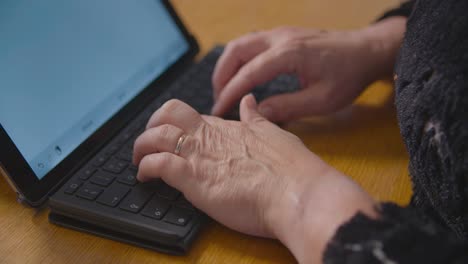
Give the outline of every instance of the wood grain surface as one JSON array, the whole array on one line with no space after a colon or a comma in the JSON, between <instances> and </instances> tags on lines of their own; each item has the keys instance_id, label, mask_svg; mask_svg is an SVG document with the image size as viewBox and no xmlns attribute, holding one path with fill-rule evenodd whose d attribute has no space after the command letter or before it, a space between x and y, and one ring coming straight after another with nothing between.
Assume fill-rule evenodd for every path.
<instances>
[{"instance_id":1,"label":"wood grain surface","mask_svg":"<svg viewBox=\"0 0 468 264\"><path fill-rule=\"evenodd\" d=\"M55 226L49 223L47 219L48 209L37 210L24 207L16 202L14 193L6 183L4 179L0 179L0 263L7 263L273 263L295 263L294 259L285 247L277 241L252 237L232 231L212 221L202 232L187 256L179 257L170 256ZM354 179L378 200L391 200L401 204L407 204L411 195L411 184L408 177L407 166L408 158L401 140L393 107L392 88L390 83L379 82L371 86L357 101L356 104L328 117L312 118L291 123L284 127L303 139L309 148L330 163ZM364 26L371 22L386 9L398 4L398 0L350 0L346 1L330 0L296 0L292 1L270 0L249 1L245 0L177 0L172 1L184 21L200 42L202 54L208 51L213 45L226 42L245 33L287 25L300 26L323 29L350 29Z\"/></svg>"}]
</instances>

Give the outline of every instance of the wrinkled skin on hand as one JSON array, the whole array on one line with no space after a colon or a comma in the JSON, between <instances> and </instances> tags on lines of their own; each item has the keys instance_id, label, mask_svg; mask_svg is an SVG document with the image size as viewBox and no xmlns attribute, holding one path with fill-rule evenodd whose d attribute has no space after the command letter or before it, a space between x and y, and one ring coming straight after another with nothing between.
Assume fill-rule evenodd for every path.
<instances>
[{"instance_id":1,"label":"wrinkled skin on hand","mask_svg":"<svg viewBox=\"0 0 468 264\"><path fill-rule=\"evenodd\" d=\"M309 178L312 170L317 174L330 168L306 148L299 138L269 122L258 113L255 99L250 95L245 97L241 103L241 122L224 120L213 116L202 116L189 106L179 101L172 100L168 102L152 116L147 126L147 130L136 140L134 150L134 163L139 165L138 180L147 181L160 176L165 182L181 191L190 202L216 220L233 229L244 233L267 237L274 237L271 218L274 213L273 207L279 204L286 190L294 183L299 183L305 178ZM186 136L179 155L173 154L179 139L182 135Z\"/></svg>"}]
</instances>

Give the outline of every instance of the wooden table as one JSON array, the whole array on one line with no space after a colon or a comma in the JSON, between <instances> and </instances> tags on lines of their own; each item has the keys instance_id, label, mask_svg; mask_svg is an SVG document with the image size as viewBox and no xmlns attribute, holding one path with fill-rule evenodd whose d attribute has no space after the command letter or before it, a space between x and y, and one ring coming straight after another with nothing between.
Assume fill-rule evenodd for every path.
<instances>
[{"instance_id":1,"label":"wooden table","mask_svg":"<svg viewBox=\"0 0 468 264\"><path fill-rule=\"evenodd\" d=\"M16 203L14 193L2 178L0 186L0 262L11 263L115 263L123 262L148 263L292 263L296 262L286 248L276 241L251 237L230 230L216 223L208 224L186 257L174 257L54 226L47 221L48 209L36 210L24 207ZM289 124L286 128L300 136L313 151L358 182L378 200L392 200L404 205L409 201L411 190L407 169L408 158L400 137L393 106L392 89L389 83L380 82L373 85L360 97L355 105L329 117L308 119ZM254 1L242 0L231 1L223 0L178 0L173 2L185 22L200 41L202 53L206 53L215 43L224 43L247 32L271 28L282 25L290 25L331 29L350 29L366 25L378 16L385 9L397 4L398 0L350 0L346 1L330 0L297 0L293 1L269 0L258 0Z\"/></svg>"}]
</instances>

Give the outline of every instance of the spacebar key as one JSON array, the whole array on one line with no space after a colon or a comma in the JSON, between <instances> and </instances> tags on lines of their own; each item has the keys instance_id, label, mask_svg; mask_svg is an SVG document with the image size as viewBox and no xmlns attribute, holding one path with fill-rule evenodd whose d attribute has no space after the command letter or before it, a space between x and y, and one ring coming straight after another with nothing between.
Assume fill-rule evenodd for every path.
<instances>
[{"instance_id":1,"label":"spacebar key","mask_svg":"<svg viewBox=\"0 0 468 264\"><path fill-rule=\"evenodd\" d=\"M154 192L146 188L138 188L142 186L143 185L137 185L123 201L120 206L121 209L134 213L138 213L145 204L151 197Z\"/></svg>"}]
</instances>

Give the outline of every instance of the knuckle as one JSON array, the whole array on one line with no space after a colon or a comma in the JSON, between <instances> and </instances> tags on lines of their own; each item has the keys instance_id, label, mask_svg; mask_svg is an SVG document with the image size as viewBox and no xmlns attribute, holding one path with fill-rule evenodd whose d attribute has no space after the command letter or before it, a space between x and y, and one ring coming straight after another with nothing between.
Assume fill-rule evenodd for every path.
<instances>
[{"instance_id":1,"label":"knuckle","mask_svg":"<svg viewBox=\"0 0 468 264\"><path fill-rule=\"evenodd\" d=\"M287 39L283 44L278 47L278 55L283 56L295 56L301 53L299 52L304 49L305 45L302 41L300 41L293 39Z\"/></svg>"},{"instance_id":2,"label":"knuckle","mask_svg":"<svg viewBox=\"0 0 468 264\"><path fill-rule=\"evenodd\" d=\"M289 50L294 51L296 54L299 51L303 51L307 49L307 43L305 41L298 39L290 39L288 44L289 48Z\"/></svg>"},{"instance_id":3,"label":"knuckle","mask_svg":"<svg viewBox=\"0 0 468 264\"><path fill-rule=\"evenodd\" d=\"M239 74L241 76L242 76L243 81L247 87L252 87L256 85L256 81L255 76L256 78L255 72L257 72L256 68L257 68L261 67L260 63L255 64L257 65L251 65L248 67L246 67L242 68Z\"/></svg>"},{"instance_id":4,"label":"knuckle","mask_svg":"<svg viewBox=\"0 0 468 264\"><path fill-rule=\"evenodd\" d=\"M253 40L259 38L264 38L265 35L263 31L258 31L260 32L257 32L245 35L229 42L228 43L225 48L225 52L230 53L236 54L241 52L245 49L249 48L252 43L253 45Z\"/></svg>"},{"instance_id":5,"label":"knuckle","mask_svg":"<svg viewBox=\"0 0 468 264\"><path fill-rule=\"evenodd\" d=\"M273 28L273 32L280 33L287 33L294 29L294 27L288 26L282 26L278 27L274 29Z\"/></svg>"},{"instance_id":6,"label":"knuckle","mask_svg":"<svg viewBox=\"0 0 468 264\"><path fill-rule=\"evenodd\" d=\"M172 126L168 124L164 124L159 127L157 132L159 132L154 136L159 137L164 140L168 138L171 134Z\"/></svg>"},{"instance_id":7,"label":"knuckle","mask_svg":"<svg viewBox=\"0 0 468 264\"><path fill-rule=\"evenodd\" d=\"M225 52L228 54L231 54L236 52L240 47L240 39L236 39L236 40L229 41L225 48Z\"/></svg>"},{"instance_id":8,"label":"knuckle","mask_svg":"<svg viewBox=\"0 0 468 264\"><path fill-rule=\"evenodd\" d=\"M273 56L279 60L283 60L286 68L288 72L293 73L295 72L300 65L303 65L304 57L303 53L301 51L300 44L292 43L294 44L287 44L279 46L275 51L274 55Z\"/></svg>"},{"instance_id":9,"label":"knuckle","mask_svg":"<svg viewBox=\"0 0 468 264\"><path fill-rule=\"evenodd\" d=\"M276 58L279 58L287 56L287 55L289 51L289 47L287 45L283 45L278 47L274 50L273 56Z\"/></svg>"},{"instance_id":10,"label":"knuckle","mask_svg":"<svg viewBox=\"0 0 468 264\"><path fill-rule=\"evenodd\" d=\"M285 40L275 47L274 52L274 56L279 57L289 56L296 48L296 44L291 40Z\"/></svg>"},{"instance_id":11,"label":"knuckle","mask_svg":"<svg viewBox=\"0 0 468 264\"><path fill-rule=\"evenodd\" d=\"M274 35L278 35L279 38L284 39L291 39L295 37L298 31L298 29L294 27L288 26L284 26L273 29L275 30L271 33L274 33Z\"/></svg>"}]
</instances>

